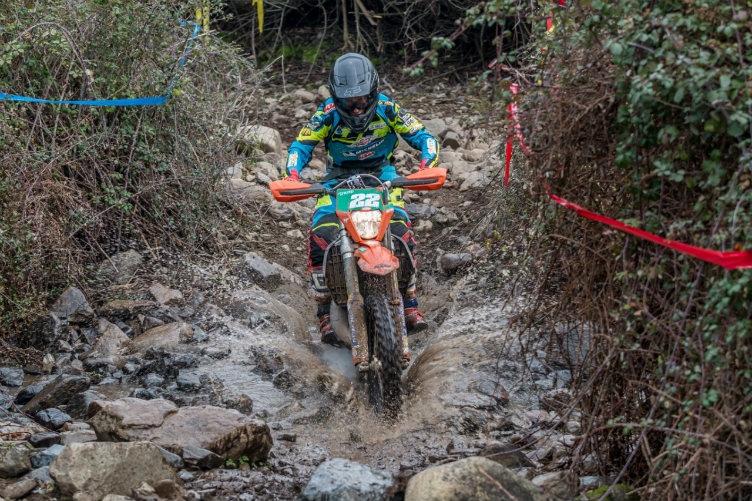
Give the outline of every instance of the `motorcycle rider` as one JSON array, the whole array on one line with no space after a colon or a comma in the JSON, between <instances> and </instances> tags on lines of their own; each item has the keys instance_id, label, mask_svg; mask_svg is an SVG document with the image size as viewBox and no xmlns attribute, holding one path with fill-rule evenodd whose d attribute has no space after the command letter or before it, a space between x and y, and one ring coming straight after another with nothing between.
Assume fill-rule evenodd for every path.
<instances>
[{"instance_id":1,"label":"motorcycle rider","mask_svg":"<svg viewBox=\"0 0 752 501\"><path fill-rule=\"evenodd\" d=\"M379 93L379 77L371 61L361 54L347 53L338 58L330 72L328 86L331 96L320 106L289 148L286 166L286 179L298 180L299 174L310 160L316 144L323 140L327 155L327 174L323 184L329 188L353 174L364 173L373 174L384 182L398 177L393 162L393 153L398 145L398 133L414 148L422 151L421 169L435 166L438 162L439 144L420 122L386 95ZM323 258L328 245L337 238L339 226L334 199L328 195L319 198L315 207L309 237L309 271L318 307L319 326L322 342L337 344L337 339L330 321L331 295L326 285L323 270ZM391 202L395 208L390 225L391 233L405 241L413 254L415 243L400 189L391 190ZM428 325L418 307L415 288L415 273L403 299L406 325L409 331L422 330Z\"/></svg>"}]
</instances>

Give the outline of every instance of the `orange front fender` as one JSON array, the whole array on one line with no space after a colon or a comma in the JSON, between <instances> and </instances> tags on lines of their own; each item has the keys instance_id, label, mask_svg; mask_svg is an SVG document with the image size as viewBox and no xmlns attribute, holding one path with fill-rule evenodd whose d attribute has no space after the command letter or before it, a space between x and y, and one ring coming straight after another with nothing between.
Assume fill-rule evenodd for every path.
<instances>
[{"instance_id":1,"label":"orange front fender","mask_svg":"<svg viewBox=\"0 0 752 501\"><path fill-rule=\"evenodd\" d=\"M382 246L378 241L366 241L361 244L365 247L359 247L355 252L359 256L358 265L361 270L367 273L379 275L386 275L399 268L399 259L388 250Z\"/></svg>"}]
</instances>

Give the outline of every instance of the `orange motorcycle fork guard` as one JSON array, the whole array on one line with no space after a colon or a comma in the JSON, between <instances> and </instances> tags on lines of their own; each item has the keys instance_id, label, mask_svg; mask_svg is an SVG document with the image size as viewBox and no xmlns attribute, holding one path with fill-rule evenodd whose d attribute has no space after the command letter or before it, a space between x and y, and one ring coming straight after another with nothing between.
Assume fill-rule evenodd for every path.
<instances>
[{"instance_id":1,"label":"orange motorcycle fork guard","mask_svg":"<svg viewBox=\"0 0 752 501\"><path fill-rule=\"evenodd\" d=\"M377 241L369 240L360 243L361 246L356 249L356 254L359 258L358 265L362 272L379 275L386 275L398 269L399 265L399 259Z\"/></svg>"}]
</instances>

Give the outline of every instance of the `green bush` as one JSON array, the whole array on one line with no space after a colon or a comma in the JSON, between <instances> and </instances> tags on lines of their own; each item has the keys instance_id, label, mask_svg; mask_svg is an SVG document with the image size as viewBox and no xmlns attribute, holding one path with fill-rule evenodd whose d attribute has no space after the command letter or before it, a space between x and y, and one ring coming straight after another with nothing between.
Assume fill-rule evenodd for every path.
<instances>
[{"instance_id":1,"label":"green bush","mask_svg":"<svg viewBox=\"0 0 752 501\"><path fill-rule=\"evenodd\" d=\"M203 32L195 40L181 78L175 84L172 95L164 105L140 107L82 106L0 101L0 289L0 332L13 331L39 311L65 286L92 276L87 266L114 252L150 242L189 248L208 243L212 228L226 224L222 173L237 160L229 133L242 122L253 121L255 72L237 50ZM163 95L176 72L193 27L179 25L178 19L192 20L196 2L187 2L175 9L174 3L156 0L133 2L122 0L56 0L44 2L7 3L0 7L0 91L52 100L117 99Z\"/></svg>"}]
</instances>

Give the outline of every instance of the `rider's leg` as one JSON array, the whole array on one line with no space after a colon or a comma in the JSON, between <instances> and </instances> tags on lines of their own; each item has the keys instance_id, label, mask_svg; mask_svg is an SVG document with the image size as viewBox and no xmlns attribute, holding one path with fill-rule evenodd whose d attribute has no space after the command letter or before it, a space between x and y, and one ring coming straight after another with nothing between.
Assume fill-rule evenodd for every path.
<instances>
[{"instance_id":1,"label":"rider's leg","mask_svg":"<svg viewBox=\"0 0 752 501\"><path fill-rule=\"evenodd\" d=\"M410 226L410 221L404 209L404 204L402 197L402 189L392 190L392 203L395 207L394 214L390 223L390 230L392 234L405 241L414 258L415 244L414 236ZM403 300L406 328L411 332L421 331L427 327L427 323L418 308L418 302L416 292L416 274L417 266L414 260L415 267Z\"/></svg>"},{"instance_id":2,"label":"rider's leg","mask_svg":"<svg viewBox=\"0 0 752 501\"><path fill-rule=\"evenodd\" d=\"M331 326L330 313L331 294L326 284L323 269L325 252L330 243L336 240L339 228L338 218L333 212L333 203L329 196L319 198L314 214L312 226L309 232L309 264L308 269L314 293L314 299L317 305L317 315L319 319L319 330L322 341L332 344L338 344L337 336Z\"/></svg>"}]
</instances>

